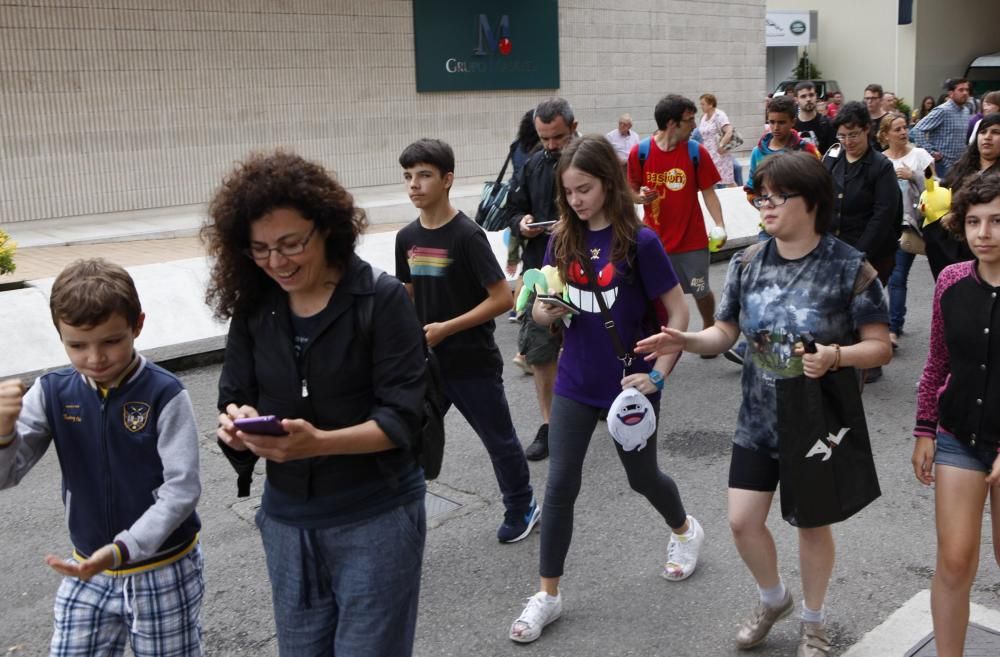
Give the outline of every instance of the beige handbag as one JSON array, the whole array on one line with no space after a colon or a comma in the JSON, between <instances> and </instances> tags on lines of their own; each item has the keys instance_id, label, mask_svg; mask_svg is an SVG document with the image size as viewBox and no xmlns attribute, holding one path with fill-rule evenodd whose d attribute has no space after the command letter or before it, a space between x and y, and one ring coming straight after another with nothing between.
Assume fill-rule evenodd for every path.
<instances>
[{"instance_id":1,"label":"beige handbag","mask_svg":"<svg viewBox=\"0 0 1000 657\"><path fill-rule=\"evenodd\" d=\"M921 235L915 230L908 226L904 226L899 242L900 248L905 252L914 255L926 255L925 241Z\"/></svg>"}]
</instances>

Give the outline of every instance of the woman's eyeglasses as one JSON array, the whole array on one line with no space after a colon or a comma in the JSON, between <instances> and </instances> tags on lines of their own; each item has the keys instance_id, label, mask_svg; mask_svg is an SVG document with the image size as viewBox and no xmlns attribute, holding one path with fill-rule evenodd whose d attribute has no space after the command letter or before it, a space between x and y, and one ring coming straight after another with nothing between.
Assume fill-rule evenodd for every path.
<instances>
[{"instance_id":1,"label":"woman's eyeglasses","mask_svg":"<svg viewBox=\"0 0 1000 657\"><path fill-rule=\"evenodd\" d=\"M837 134L836 138L839 142L843 143L847 141L856 141L865 134L863 131L857 131L844 134Z\"/></svg>"},{"instance_id":2,"label":"woman's eyeglasses","mask_svg":"<svg viewBox=\"0 0 1000 657\"><path fill-rule=\"evenodd\" d=\"M758 210L766 204L770 203L774 207L778 207L783 205L791 198L802 196L802 193L793 193L789 194L760 195L753 198L752 203Z\"/></svg>"},{"instance_id":3,"label":"woman's eyeglasses","mask_svg":"<svg viewBox=\"0 0 1000 657\"><path fill-rule=\"evenodd\" d=\"M315 225L303 239L297 241L280 243L277 247L271 247L261 244L255 244L241 251L248 257L256 261L265 261L269 259L272 251L276 251L281 255L287 257L299 255L304 252L310 239L316 231Z\"/></svg>"}]
</instances>

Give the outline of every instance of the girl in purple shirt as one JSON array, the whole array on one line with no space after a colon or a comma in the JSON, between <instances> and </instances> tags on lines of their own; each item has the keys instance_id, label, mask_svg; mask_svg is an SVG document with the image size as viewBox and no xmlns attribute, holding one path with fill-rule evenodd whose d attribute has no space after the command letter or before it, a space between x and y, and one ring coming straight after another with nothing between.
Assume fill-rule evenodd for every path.
<instances>
[{"instance_id":1,"label":"girl in purple shirt","mask_svg":"<svg viewBox=\"0 0 1000 657\"><path fill-rule=\"evenodd\" d=\"M640 223L634 209L634 199L613 149L603 136L590 135L573 142L563 152L557 168L556 185L560 215L545 260L557 267L571 299L581 312L573 314L565 329L563 353L559 361L549 432L550 468L544 504L540 556L540 591L533 596L510 629L509 637L520 644L535 641L545 626L561 616L562 602L559 586L572 535L574 504L580 489L584 458L601 412L608 409L622 390L632 386L648 397L658 410L659 393L679 355L671 354L648 362L639 357L623 367L603 319L596 295L603 296L626 350L644 336L643 320L655 300L662 303L669 317L668 326L684 331L688 324L688 309L680 287L657 235ZM658 468L655 430L644 448L628 451L614 443L632 488L650 501L671 529L664 578L675 582L693 574L704 533L698 522L686 513L675 482ZM545 326L563 322L568 313L565 308L537 300L532 309L534 321ZM597 280L591 283L587 271L591 269ZM586 258L592 267L583 267Z\"/></svg>"}]
</instances>

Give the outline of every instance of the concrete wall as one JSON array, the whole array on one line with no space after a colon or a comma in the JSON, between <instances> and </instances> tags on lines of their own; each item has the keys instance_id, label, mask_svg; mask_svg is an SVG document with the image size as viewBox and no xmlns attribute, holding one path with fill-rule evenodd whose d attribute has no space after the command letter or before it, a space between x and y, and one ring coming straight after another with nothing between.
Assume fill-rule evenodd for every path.
<instances>
[{"instance_id":1,"label":"concrete wall","mask_svg":"<svg viewBox=\"0 0 1000 657\"><path fill-rule=\"evenodd\" d=\"M411 0L63 0L12 1L0 6L0 223L201 203L207 199L224 171L251 149L286 145L337 170L349 188L399 182L397 154L406 143L420 136L439 136L455 146L459 176L494 176L521 114L548 92L512 91L415 94ZM640 132L653 130L652 108L659 96L671 91L693 96L712 91L737 127L747 133L759 123L759 100L764 92L763 0L620 0L612 10L598 0L564 0L560 5L561 93L575 105L583 131L609 131L622 111L630 111Z\"/></svg>"},{"instance_id":2,"label":"concrete wall","mask_svg":"<svg viewBox=\"0 0 1000 657\"><path fill-rule=\"evenodd\" d=\"M977 56L1000 51L1000 0L916 0L914 9L918 35L915 84L917 94L937 97L941 92L944 79L963 76L970 62Z\"/></svg>"}]
</instances>

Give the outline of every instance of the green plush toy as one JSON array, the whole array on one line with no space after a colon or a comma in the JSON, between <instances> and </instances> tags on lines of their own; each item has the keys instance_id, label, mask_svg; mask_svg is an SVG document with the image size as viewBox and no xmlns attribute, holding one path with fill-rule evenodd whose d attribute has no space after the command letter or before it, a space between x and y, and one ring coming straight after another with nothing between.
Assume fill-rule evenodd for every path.
<instances>
[{"instance_id":1,"label":"green plush toy","mask_svg":"<svg viewBox=\"0 0 1000 657\"><path fill-rule=\"evenodd\" d=\"M564 300L569 301L568 292L559 274L558 268L547 264L541 269L529 269L523 272L523 285L515 306L517 312L522 312L525 308L532 292L539 294L548 294L551 289L555 295L561 295Z\"/></svg>"}]
</instances>

